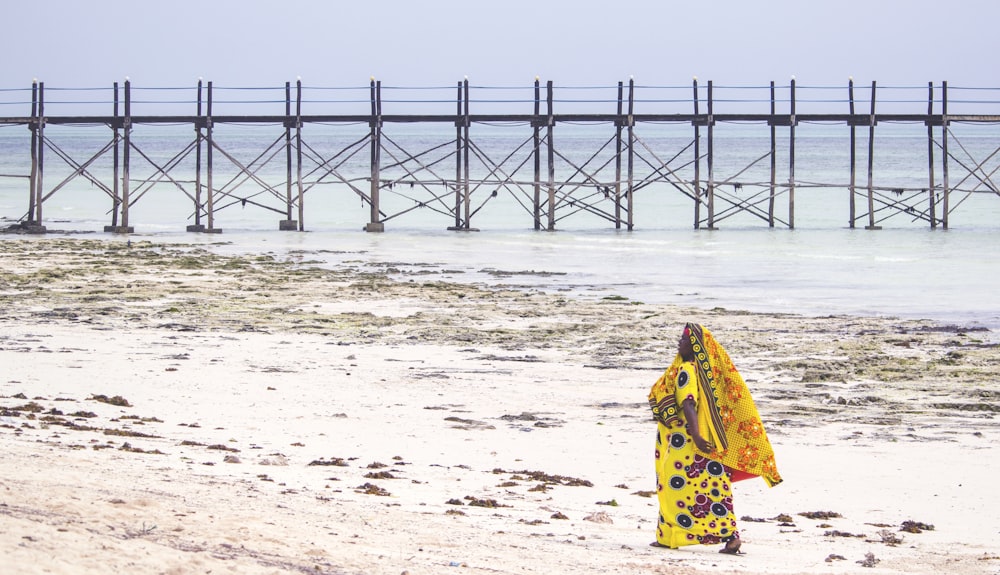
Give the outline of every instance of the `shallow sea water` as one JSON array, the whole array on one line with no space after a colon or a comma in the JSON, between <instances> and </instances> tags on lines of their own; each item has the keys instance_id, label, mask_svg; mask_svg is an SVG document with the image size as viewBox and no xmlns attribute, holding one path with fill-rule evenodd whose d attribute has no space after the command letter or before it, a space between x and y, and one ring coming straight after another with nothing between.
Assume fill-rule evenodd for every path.
<instances>
[{"instance_id":1,"label":"shallow sea water","mask_svg":"<svg viewBox=\"0 0 1000 575\"><path fill-rule=\"evenodd\" d=\"M880 222L881 230L849 229L845 127L809 126L801 129L797 147L795 230L780 223L771 229L766 222L744 213L718 221L718 230L693 229L693 202L668 185L647 186L636 193L633 231L622 231L607 221L581 211L559 220L556 232L534 231L532 217L513 191L501 190L471 219L475 232L449 232L450 217L429 209L418 209L387 221L384 234L361 231L369 216L367 206L345 186L317 186L306 195L305 233L277 231L284 214L231 201L215 216L220 235L181 232L191 221L191 202L170 181L158 184L142 196L131 211L132 238L206 245L231 253L272 253L280 257L292 255L334 266L346 263L438 272L440 277L454 281L529 287L595 297L618 296L645 302L690 305L695 307L814 315L851 314L924 318L945 322L1000 331L1000 299L996 295L996 281L1000 274L1000 195L986 191L953 194L949 229L935 229L902 213ZM103 226L110 223L110 201L104 191L82 178L74 178L46 201L44 223L48 229L92 233L113 241L127 241L125 236L104 235ZM926 130L908 125L879 138L877 185L926 186ZM25 133L0 129L0 224L9 225L24 216L27 208L27 180L16 176L30 170ZM741 172L768 144L765 129L740 126L719 133L718 151L729 160L716 162L716 180L767 181L767 166L758 163ZM962 154L986 163L979 172L990 175L998 158L990 156L1000 144L1000 130L977 127L964 135ZM63 147L82 158L107 139L106 130L63 128ZM672 127L643 132L644 141L668 151L682 148L690 135ZM571 153L586 157L607 134L588 126L578 137L558 140ZM455 136L446 130L429 134L399 129L415 150ZM141 145L166 155L189 135L178 130L175 139L148 139ZM228 141L244 154L252 154L258 133L235 131ZM60 185L69 169L50 154L46 190ZM416 202L407 190L387 194L385 205L402 210ZM776 202L776 214L786 220L790 214L787 194ZM951 185L972 187L955 165ZM283 182L283 168L261 172L271 182ZM484 141L501 149L517 142L498 138ZM108 166L97 163L91 169L109 182ZM837 186L810 186L808 182L835 182ZM452 177L454 167L441 170Z\"/></svg>"}]
</instances>

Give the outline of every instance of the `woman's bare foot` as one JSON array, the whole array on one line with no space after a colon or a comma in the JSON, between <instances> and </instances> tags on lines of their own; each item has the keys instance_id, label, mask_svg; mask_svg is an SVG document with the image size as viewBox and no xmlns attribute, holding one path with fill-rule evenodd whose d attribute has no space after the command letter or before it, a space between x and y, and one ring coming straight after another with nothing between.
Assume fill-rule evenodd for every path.
<instances>
[{"instance_id":1,"label":"woman's bare foot","mask_svg":"<svg viewBox=\"0 0 1000 575\"><path fill-rule=\"evenodd\" d=\"M741 540L737 538L729 541L719 552L725 554L732 554L734 555L743 553L740 550L741 544Z\"/></svg>"}]
</instances>

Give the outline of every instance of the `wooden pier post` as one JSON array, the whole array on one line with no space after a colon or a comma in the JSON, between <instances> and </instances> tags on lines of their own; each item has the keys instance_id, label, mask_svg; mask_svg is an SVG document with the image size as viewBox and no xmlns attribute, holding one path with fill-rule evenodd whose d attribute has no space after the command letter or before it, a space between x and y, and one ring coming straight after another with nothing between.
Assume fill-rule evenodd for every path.
<instances>
[{"instance_id":1,"label":"wooden pier post","mask_svg":"<svg viewBox=\"0 0 1000 575\"><path fill-rule=\"evenodd\" d=\"M707 227L711 230L715 230L714 193L714 141L713 137L714 127L713 104L713 81L709 80L708 84L707 115L707 161L708 177L707 190L708 214Z\"/></svg>"},{"instance_id":2,"label":"wooden pier post","mask_svg":"<svg viewBox=\"0 0 1000 575\"><path fill-rule=\"evenodd\" d=\"M634 173L634 79L630 77L629 86L629 95L627 124L628 150L626 199L627 205L627 230L632 231L633 227Z\"/></svg>"},{"instance_id":3,"label":"wooden pier post","mask_svg":"<svg viewBox=\"0 0 1000 575\"><path fill-rule=\"evenodd\" d=\"M614 199L615 203L614 220L616 229L620 229L622 221L621 212L621 196L622 188L621 184L622 170L622 163L621 159L622 151L622 134L624 118L623 117L623 82L619 81L617 87L617 117L615 122L616 130L615 179L615 192Z\"/></svg>"},{"instance_id":4,"label":"wooden pier post","mask_svg":"<svg viewBox=\"0 0 1000 575\"><path fill-rule=\"evenodd\" d=\"M38 93L39 87L38 80L31 80L31 124L27 125L31 132L31 172L28 176L28 220L24 223L29 226L38 224L40 223L35 216L35 199L39 196L36 189L38 182L38 129L41 124L41 120L38 113Z\"/></svg>"},{"instance_id":5,"label":"wooden pier post","mask_svg":"<svg viewBox=\"0 0 1000 575\"><path fill-rule=\"evenodd\" d=\"M794 229L795 195L795 130L797 121L796 118L796 81L794 75L791 79L790 84L789 151L789 188L788 225L789 229Z\"/></svg>"},{"instance_id":6,"label":"wooden pier post","mask_svg":"<svg viewBox=\"0 0 1000 575\"><path fill-rule=\"evenodd\" d=\"M119 168L120 164L120 131L121 119L119 116L119 86L118 82L113 82L113 139L114 143L113 154L113 188L112 227L117 227L118 223L118 211L120 208Z\"/></svg>"},{"instance_id":7,"label":"wooden pier post","mask_svg":"<svg viewBox=\"0 0 1000 575\"><path fill-rule=\"evenodd\" d=\"M129 223L130 199L130 164L132 123L131 108L131 81L126 77L124 85L124 117L122 118L123 144L121 171L121 188L120 209L120 222L113 218L112 225L103 227L105 232L124 234L133 233L134 229ZM116 82L115 97L115 108L117 117L117 84ZM116 170L117 174L117 146L116 148ZM116 190L116 202L118 198Z\"/></svg>"},{"instance_id":8,"label":"wooden pier post","mask_svg":"<svg viewBox=\"0 0 1000 575\"><path fill-rule=\"evenodd\" d=\"M461 185L463 196L463 208L464 230L468 231L472 230L471 225L471 194L469 178L470 166L470 143L469 139L470 133L470 108L469 87L468 78L463 79L462 88L462 92L463 108L461 121L462 125L462 145L463 149L462 158L462 164Z\"/></svg>"},{"instance_id":9,"label":"wooden pier post","mask_svg":"<svg viewBox=\"0 0 1000 575\"><path fill-rule=\"evenodd\" d=\"M301 134L302 124L301 116L302 100L302 86L301 79L297 79L296 88L296 114L295 121L296 133L295 137L296 141L296 171L297 191L298 213L298 231L304 231L304 194L302 170L302 138Z\"/></svg>"},{"instance_id":10,"label":"wooden pier post","mask_svg":"<svg viewBox=\"0 0 1000 575\"><path fill-rule=\"evenodd\" d=\"M380 212L379 201L381 142L381 130L382 126L381 111L381 81L376 81L373 76L370 85L371 115L370 120L370 161L371 165L370 192L370 220L364 229L368 232L384 232L384 224L379 217Z\"/></svg>"},{"instance_id":11,"label":"wooden pier post","mask_svg":"<svg viewBox=\"0 0 1000 575\"><path fill-rule=\"evenodd\" d=\"M555 120L554 121L553 98L553 81L547 80L547 109L546 128L548 176L548 218L547 231L555 231L555 205L556 199L555 176L555 161L553 135Z\"/></svg>"},{"instance_id":12,"label":"wooden pier post","mask_svg":"<svg viewBox=\"0 0 1000 575\"><path fill-rule=\"evenodd\" d=\"M534 170L533 185L533 208L534 230L541 230L541 165L540 110L540 84L539 77L536 76L534 84L534 120L532 121L533 135L533 166Z\"/></svg>"},{"instance_id":13,"label":"wooden pier post","mask_svg":"<svg viewBox=\"0 0 1000 575\"><path fill-rule=\"evenodd\" d=\"M213 82L209 81L207 85L207 92L206 115L205 121L206 129L206 143L207 147L206 160L206 197L207 227L204 231L207 233L221 233L221 229L215 228L214 221L214 198L213 175L214 143L213 98Z\"/></svg>"},{"instance_id":14,"label":"wooden pier post","mask_svg":"<svg viewBox=\"0 0 1000 575\"><path fill-rule=\"evenodd\" d=\"M44 82L39 83L38 98L38 116L37 169L36 187L34 191L35 195L35 209L34 226L43 226L44 178L44 161L45 139L44 133L46 121L44 107Z\"/></svg>"},{"instance_id":15,"label":"wooden pier post","mask_svg":"<svg viewBox=\"0 0 1000 575\"><path fill-rule=\"evenodd\" d=\"M775 120L776 108L776 102L775 81L770 81L770 108L771 120L769 121L770 127L770 167L769 190L768 215L768 223L770 228L774 228L774 213L776 186L776 124Z\"/></svg>"},{"instance_id":16,"label":"wooden pier post","mask_svg":"<svg viewBox=\"0 0 1000 575\"><path fill-rule=\"evenodd\" d=\"M297 80L296 105L296 113L293 118L291 107L291 82L285 82L285 117L284 122L285 132L286 178L285 219L279 221L279 231L302 231L302 224L303 208L302 204L301 157L301 80ZM296 202L293 198L293 180L292 131L293 126L295 130L297 175L298 219L296 219L293 210Z\"/></svg>"},{"instance_id":17,"label":"wooden pier post","mask_svg":"<svg viewBox=\"0 0 1000 575\"><path fill-rule=\"evenodd\" d=\"M854 230L856 219L856 129L854 85L853 78L849 78L848 91L850 120L849 118L850 142L850 159L849 190L850 195L849 200L849 227Z\"/></svg>"},{"instance_id":18,"label":"wooden pier post","mask_svg":"<svg viewBox=\"0 0 1000 575\"><path fill-rule=\"evenodd\" d=\"M30 144L30 151L31 165L29 177L29 182L28 215L26 225L36 224L35 215L36 187L38 156L38 128L39 124L38 109L38 104L39 84L36 78L32 83L31 123L29 125L29 129L31 133Z\"/></svg>"},{"instance_id":19,"label":"wooden pier post","mask_svg":"<svg viewBox=\"0 0 1000 575\"><path fill-rule=\"evenodd\" d=\"M202 115L203 113L203 81L200 77L197 84L196 99L196 108L195 131L196 136L195 161L194 221L195 223L186 227L187 232L205 232L205 226L201 223L201 219L203 210L201 198L202 190L201 173L202 175L202 147L203 139L202 129L205 124L205 120Z\"/></svg>"},{"instance_id":20,"label":"wooden pier post","mask_svg":"<svg viewBox=\"0 0 1000 575\"><path fill-rule=\"evenodd\" d=\"M931 229L936 229L937 223L935 196L934 144L933 135L933 123L932 119L933 111L933 99L934 93L933 82L928 82L928 105L926 127L927 125L928 153L928 175L929 179L928 196L928 213L930 221Z\"/></svg>"},{"instance_id":21,"label":"wooden pier post","mask_svg":"<svg viewBox=\"0 0 1000 575\"><path fill-rule=\"evenodd\" d=\"M455 144L455 172L454 195L454 205L453 210L454 224L448 228L451 230L457 230L462 229L462 197L461 193L462 169L462 158L465 150L463 146L463 135L461 121L463 113L462 82L456 82L456 114L455 127L456 131Z\"/></svg>"},{"instance_id":22,"label":"wooden pier post","mask_svg":"<svg viewBox=\"0 0 1000 575\"><path fill-rule=\"evenodd\" d=\"M30 233L43 233L47 230L42 224L41 214L42 190L42 159L44 115L44 83L34 79L32 83L32 98L31 113L32 121L30 125L31 137L31 171L29 177L29 203L28 218L24 225Z\"/></svg>"},{"instance_id":23,"label":"wooden pier post","mask_svg":"<svg viewBox=\"0 0 1000 575\"><path fill-rule=\"evenodd\" d=\"M869 222L865 229L874 230L881 229L881 227L875 225L874 199L874 185L873 181L874 159L874 144L876 120L876 82L872 80L871 87L870 109L869 124L867 180L868 217Z\"/></svg>"},{"instance_id":24,"label":"wooden pier post","mask_svg":"<svg viewBox=\"0 0 1000 575\"><path fill-rule=\"evenodd\" d=\"M114 231L121 233L132 233L132 229L129 225L130 191L130 168L132 123L131 110L131 81L126 77L124 85L123 153L122 162L121 215L120 227Z\"/></svg>"},{"instance_id":25,"label":"wooden pier post","mask_svg":"<svg viewBox=\"0 0 1000 575\"><path fill-rule=\"evenodd\" d=\"M292 153L291 130L292 125L291 110L291 83L286 81L285 84L285 113L284 126L285 146L286 168L286 176L285 219L279 222L279 231L291 231L296 229L298 223L293 220L292 181L292 173L293 169L292 160Z\"/></svg>"},{"instance_id":26,"label":"wooden pier post","mask_svg":"<svg viewBox=\"0 0 1000 575\"><path fill-rule=\"evenodd\" d=\"M949 225L950 198L949 179L949 162L948 143L949 131L947 81L942 82L942 101L941 105L942 111L942 162L943 192L941 221L943 229L948 229Z\"/></svg>"},{"instance_id":27,"label":"wooden pier post","mask_svg":"<svg viewBox=\"0 0 1000 575\"><path fill-rule=\"evenodd\" d=\"M471 231L471 194L469 178L470 147L469 130L471 123L469 105L470 104L468 77L457 83L456 104L456 164L454 224L447 229L454 231Z\"/></svg>"},{"instance_id":28,"label":"wooden pier post","mask_svg":"<svg viewBox=\"0 0 1000 575\"><path fill-rule=\"evenodd\" d=\"M700 141L700 128L701 122L697 117L699 114L699 105L698 82L697 77L693 77L693 94L694 114L696 117L693 122L694 132L694 188L695 192L694 221L694 228L699 230L701 218L701 183L700 176L701 164Z\"/></svg>"}]
</instances>

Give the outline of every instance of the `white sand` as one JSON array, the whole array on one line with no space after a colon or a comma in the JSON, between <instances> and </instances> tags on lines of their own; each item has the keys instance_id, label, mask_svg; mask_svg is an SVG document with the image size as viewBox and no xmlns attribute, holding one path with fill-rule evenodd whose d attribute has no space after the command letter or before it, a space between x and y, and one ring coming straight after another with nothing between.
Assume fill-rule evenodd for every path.
<instances>
[{"instance_id":1,"label":"white sand","mask_svg":"<svg viewBox=\"0 0 1000 575\"><path fill-rule=\"evenodd\" d=\"M447 573L1000 573L1000 507L993 484L998 474L998 352L969 333L925 330L928 324L875 319L763 316L483 292L454 286L391 286L351 291L351 276L297 278L298 289L288 290L256 272L191 274L171 264L135 270L85 258L92 244L32 246L31 258L11 257L28 250L5 239L0 295L0 573L231 573L415 574ZM651 547L657 510L652 462L653 425L645 402L649 387L669 360L678 327L686 319L704 322L728 348L758 399L785 483L769 490L761 479L735 485L736 510L740 523L746 556L721 556L714 545L670 551ZM907 519L935 526L922 534L899 531ZM130 407L97 401L99 395L123 397ZM810 519L799 513L833 511L842 517ZM496 507L469 506L470 498L497 503ZM146 435L108 435L106 429Z\"/></svg>"}]
</instances>

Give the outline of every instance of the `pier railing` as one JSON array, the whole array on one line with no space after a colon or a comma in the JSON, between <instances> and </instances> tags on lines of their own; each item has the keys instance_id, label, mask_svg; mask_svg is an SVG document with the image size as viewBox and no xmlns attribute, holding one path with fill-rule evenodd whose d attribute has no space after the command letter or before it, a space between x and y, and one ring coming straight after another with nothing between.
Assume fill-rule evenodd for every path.
<instances>
[{"instance_id":1,"label":"pier railing","mask_svg":"<svg viewBox=\"0 0 1000 575\"><path fill-rule=\"evenodd\" d=\"M513 197L538 230L555 230L576 214L586 213L620 229L634 229L637 193L661 188L692 203L694 227L712 229L728 218L746 214L770 226L795 227L796 190L839 187L848 193L848 225L876 229L895 216L947 229L952 212L973 194L1000 195L994 180L1000 154L1000 131L991 131L986 145L971 153L953 129L954 125L1000 125L1000 88L950 87L946 81L919 86L878 86L876 82L838 86L798 86L794 78L783 85L727 86L697 80L683 86L645 85L631 80L610 86L556 86L551 82L505 87L471 85L466 78L452 86L408 87L385 85L373 78L366 87L303 86L301 80L278 87L221 87L200 80L191 88L137 87L129 81L106 88L55 88L36 81L29 88L0 90L0 127L26 126L30 132L28 173L0 175L26 181L26 211L16 217L20 230L43 232L46 201L81 181L107 195L110 219L105 231L125 233L135 230L130 212L153 188L169 188L190 207L189 232L221 232L218 220L233 206L252 207L277 213L280 230L305 230L307 198L331 187L368 206L367 231L384 231L386 223L421 209L439 215L451 230L471 230L474 217L501 194ZM849 139L845 179L831 184L796 172L796 128L803 124L844 125ZM926 147L911 153L923 156L926 175L899 182L877 182L877 127L886 124L918 124L926 127ZM763 150L717 150L717 127L742 124L767 128L769 146ZM50 132L64 127L105 126L109 135L89 157L75 158L77 152ZM153 154L146 139L134 139L135 130L167 130L179 125L191 128L177 152ZM219 137L221 128L233 125L262 127L234 142ZM443 139L415 137L402 128L425 125L454 135ZM587 139L572 138L572 149L561 140L562 134L579 125L599 127ZM58 160L60 180L53 184L46 177L52 155ZM337 132L338 137L306 137L305 127ZM667 125L674 137L655 137Z\"/></svg>"}]
</instances>

